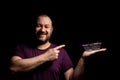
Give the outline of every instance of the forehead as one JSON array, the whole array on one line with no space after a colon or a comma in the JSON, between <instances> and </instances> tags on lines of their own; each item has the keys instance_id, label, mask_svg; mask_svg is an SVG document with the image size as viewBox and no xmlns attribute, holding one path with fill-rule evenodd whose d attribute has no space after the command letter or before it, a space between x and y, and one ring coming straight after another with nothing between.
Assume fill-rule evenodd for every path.
<instances>
[{"instance_id":1,"label":"forehead","mask_svg":"<svg viewBox=\"0 0 120 80\"><path fill-rule=\"evenodd\" d=\"M39 16L37 20L37 23L46 24L52 24L52 23L51 19L47 16Z\"/></svg>"}]
</instances>

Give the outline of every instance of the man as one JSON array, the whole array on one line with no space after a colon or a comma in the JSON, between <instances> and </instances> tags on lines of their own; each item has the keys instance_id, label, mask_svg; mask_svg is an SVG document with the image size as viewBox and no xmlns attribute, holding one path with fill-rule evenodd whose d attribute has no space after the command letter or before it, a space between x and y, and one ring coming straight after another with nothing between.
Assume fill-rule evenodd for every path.
<instances>
[{"instance_id":1,"label":"man","mask_svg":"<svg viewBox=\"0 0 120 80\"><path fill-rule=\"evenodd\" d=\"M37 45L35 48L27 46L28 45L19 45L16 47L16 51L14 56L11 59L11 63L10 69L15 75L19 76L18 79L19 80L54 80L61 80L61 76L64 75L65 80L78 80L78 78L82 77L82 75L84 71L84 61L85 57L86 57L90 55L101 51L105 51L107 49L101 49L88 51L84 51L78 62L78 63L74 70L72 62L64 48L66 46L63 44L58 46L50 42L49 40L51 36L53 31L53 27L51 18L47 15L39 15L37 19L37 24L35 28L35 31L37 39L38 40Z\"/></svg>"}]
</instances>

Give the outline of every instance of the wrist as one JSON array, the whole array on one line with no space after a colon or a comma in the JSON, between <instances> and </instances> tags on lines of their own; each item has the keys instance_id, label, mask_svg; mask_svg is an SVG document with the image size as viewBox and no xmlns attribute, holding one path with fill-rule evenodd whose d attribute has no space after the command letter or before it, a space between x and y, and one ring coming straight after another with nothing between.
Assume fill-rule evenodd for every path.
<instances>
[{"instance_id":1,"label":"wrist","mask_svg":"<svg viewBox=\"0 0 120 80\"><path fill-rule=\"evenodd\" d=\"M41 54L43 55L41 56L44 61L49 61L48 54L47 53L43 53L45 54Z\"/></svg>"}]
</instances>

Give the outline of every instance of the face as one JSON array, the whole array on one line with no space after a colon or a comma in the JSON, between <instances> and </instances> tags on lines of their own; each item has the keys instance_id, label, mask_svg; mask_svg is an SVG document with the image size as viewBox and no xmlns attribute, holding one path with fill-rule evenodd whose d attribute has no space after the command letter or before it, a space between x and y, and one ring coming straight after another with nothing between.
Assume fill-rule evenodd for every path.
<instances>
[{"instance_id":1,"label":"face","mask_svg":"<svg viewBox=\"0 0 120 80\"><path fill-rule=\"evenodd\" d=\"M37 24L35 30L37 38L37 39L43 43L47 42L47 40L48 42L50 38L53 30L52 22L50 18L46 16L39 16L37 20Z\"/></svg>"}]
</instances>

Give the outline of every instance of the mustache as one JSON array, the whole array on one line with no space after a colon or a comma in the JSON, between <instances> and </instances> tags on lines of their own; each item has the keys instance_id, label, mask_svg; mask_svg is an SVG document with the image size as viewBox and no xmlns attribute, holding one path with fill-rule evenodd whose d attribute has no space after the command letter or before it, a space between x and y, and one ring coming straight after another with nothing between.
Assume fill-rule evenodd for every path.
<instances>
[{"instance_id":1,"label":"mustache","mask_svg":"<svg viewBox=\"0 0 120 80\"><path fill-rule=\"evenodd\" d=\"M47 32L39 31L35 34L40 35L47 35L49 33Z\"/></svg>"}]
</instances>

